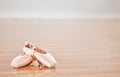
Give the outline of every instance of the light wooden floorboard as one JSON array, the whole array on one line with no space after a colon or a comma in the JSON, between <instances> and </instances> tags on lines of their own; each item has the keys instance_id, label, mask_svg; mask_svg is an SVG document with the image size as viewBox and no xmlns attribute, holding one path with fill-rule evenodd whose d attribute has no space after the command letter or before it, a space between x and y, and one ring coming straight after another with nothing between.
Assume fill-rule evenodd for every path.
<instances>
[{"instance_id":1,"label":"light wooden floorboard","mask_svg":"<svg viewBox=\"0 0 120 77\"><path fill-rule=\"evenodd\" d=\"M0 77L51 77L120 77L120 20L0 20ZM28 41L33 43L41 48L42 48L49 51L56 59L58 63L57 67L56 68L46 69L45 68L41 69L38 67L29 66L21 68L15 69L10 66L10 63L14 57L18 55L23 53L22 49L25 41Z\"/></svg>"}]
</instances>

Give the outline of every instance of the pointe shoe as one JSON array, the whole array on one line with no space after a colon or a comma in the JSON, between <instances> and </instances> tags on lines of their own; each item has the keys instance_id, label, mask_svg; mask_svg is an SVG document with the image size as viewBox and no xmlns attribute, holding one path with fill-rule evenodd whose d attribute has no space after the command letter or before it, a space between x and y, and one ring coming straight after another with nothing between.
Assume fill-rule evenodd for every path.
<instances>
[{"instance_id":1,"label":"pointe shoe","mask_svg":"<svg viewBox=\"0 0 120 77\"><path fill-rule=\"evenodd\" d=\"M40 49L32 44L33 43L25 42L25 46L24 46L23 50L25 54L31 55L35 57L35 60L36 58L38 62L39 61L42 65L50 68L51 67L55 67L57 63L54 57L49 53L45 51Z\"/></svg>"},{"instance_id":2,"label":"pointe shoe","mask_svg":"<svg viewBox=\"0 0 120 77\"><path fill-rule=\"evenodd\" d=\"M28 65L32 63L33 59L30 55L24 54L23 55L19 55L14 58L10 64L11 66L17 68L22 67Z\"/></svg>"},{"instance_id":3,"label":"pointe shoe","mask_svg":"<svg viewBox=\"0 0 120 77\"><path fill-rule=\"evenodd\" d=\"M43 66L50 67L55 67L56 65L56 61L53 56L49 53L47 52L46 54L38 53L40 52L35 52L34 55L39 62L42 63Z\"/></svg>"}]
</instances>

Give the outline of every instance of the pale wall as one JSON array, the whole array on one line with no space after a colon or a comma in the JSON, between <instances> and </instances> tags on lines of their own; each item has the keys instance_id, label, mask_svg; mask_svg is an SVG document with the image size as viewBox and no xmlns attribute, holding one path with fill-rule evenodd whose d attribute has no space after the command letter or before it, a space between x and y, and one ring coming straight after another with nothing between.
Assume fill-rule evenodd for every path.
<instances>
[{"instance_id":1,"label":"pale wall","mask_svg":"<svg viewBox=\"0 0 120 77\"><path fill-rule=\"evenodd\" d=\"M101 18L105 19L112 18L120 18L120 0L0 0L0 18L31 18L48 19L92 19L97 18L97 19Z\"/></svg>"}]
</instances>

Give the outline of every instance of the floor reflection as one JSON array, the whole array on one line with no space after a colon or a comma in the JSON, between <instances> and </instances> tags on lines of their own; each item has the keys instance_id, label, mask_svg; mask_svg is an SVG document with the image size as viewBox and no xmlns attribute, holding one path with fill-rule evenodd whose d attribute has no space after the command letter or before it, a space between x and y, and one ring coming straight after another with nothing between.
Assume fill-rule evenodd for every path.
<instances>
[{"instance_id":1,"label":"floor reflection","mask_svg":"<svg viewBox=\"0 0 120 77\"><path fill-rule=\"evenodd\" d=\"M31 66L26 66L28 67L17 68L13 68L13 69L12 73L13 72L16 74L40 74L43 73L41 74L50 73L54 73L56 70L56 68L52 68L42 67L43 68L39 67Z\"/></svg>"}]
</instances>

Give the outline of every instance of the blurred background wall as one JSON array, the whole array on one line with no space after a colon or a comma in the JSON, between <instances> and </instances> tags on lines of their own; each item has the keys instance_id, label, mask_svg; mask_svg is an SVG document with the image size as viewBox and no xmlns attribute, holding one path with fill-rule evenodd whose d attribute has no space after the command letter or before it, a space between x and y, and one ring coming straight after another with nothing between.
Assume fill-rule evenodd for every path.
<instances>
[{"instance_id":1,"label":"blurred background wall","mask_svg":"<svg viewBox=\"0 0 120 77\"><path fill-rule=\"evenodd\" d=\"M16 18L20 19L24 18L31 19L120 19L120 0L0 0L0 19L4 18L5 19Z\"/></svg>"}]
</instances>

